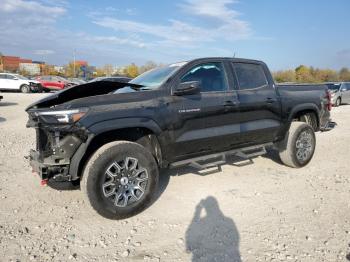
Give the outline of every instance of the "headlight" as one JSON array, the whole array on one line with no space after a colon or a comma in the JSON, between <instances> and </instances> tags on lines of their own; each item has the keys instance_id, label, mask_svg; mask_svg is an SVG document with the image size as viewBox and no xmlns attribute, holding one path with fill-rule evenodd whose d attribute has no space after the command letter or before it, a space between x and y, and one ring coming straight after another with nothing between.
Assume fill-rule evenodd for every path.
<instances>
[{"instance_id":1,"label":"headlight","mask_svg":"<svg viewBox=\"0 0 350 262\"><path fill-rule=\"evenodd\" d=\"M44 122L52 124L70 124L74 123L78 121L87 113L88 109L86 108L81 108L79 109L64 110L54 111L49 111L35 112L35 115L41 118Z\"/></svg>"},{"instance_id":2,"label":"headlight","mask_svg":"<svg viewBox=\"0 0 350 262\"><path fill-rule=\"evenodd\" d=\"M331 93L331 97L334 97L336 94L335 93Z\"/></svg>"}]
</instances>

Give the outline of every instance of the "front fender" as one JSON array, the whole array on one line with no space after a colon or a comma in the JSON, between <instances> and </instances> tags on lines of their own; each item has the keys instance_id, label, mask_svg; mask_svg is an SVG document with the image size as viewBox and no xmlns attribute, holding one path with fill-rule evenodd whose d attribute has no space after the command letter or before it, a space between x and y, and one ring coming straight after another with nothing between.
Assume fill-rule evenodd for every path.
<instances>
[{"instance_id":1,"label":"front fender","mask_svg":"<svg viewBox=\"0 0 350 262\"><path fill-rule=\"evenodd\" d=\"M109 131L125 128L136 128L138 127L150 129L153 133L157 135L161 133L161 130L157 123L151 119L147 118L139 118L133 117L131 118L122 118L103 121L96 123L92 125L87 128L90 132L96 135Z\"/></svg>"}]
</instances>

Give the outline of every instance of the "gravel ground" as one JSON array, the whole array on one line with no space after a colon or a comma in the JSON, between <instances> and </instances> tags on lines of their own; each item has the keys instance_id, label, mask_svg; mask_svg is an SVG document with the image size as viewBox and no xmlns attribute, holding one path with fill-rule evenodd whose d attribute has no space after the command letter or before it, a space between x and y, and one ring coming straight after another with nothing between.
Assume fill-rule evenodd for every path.
<instances>
[{"instance_id":1,"label":"gravel ground","mask_svg":"<svg viewBox=\"0 0 350 262\"><path fill-rule=\"evenodd\" d=\"M241 166L230 164L222 166L222 171L206 175L199 175L189 168L161 172L161 186L158 198L152 206L138 216L122 221L107 220L95 214L84 200L80 190L61 192L40 185L39 179L34 175L24 157L34 145L34 130L25 128L27 117L24 110L27 105L44 96L40 94L21 94L3 93L4 100L0 102L0 261L129 261L244 261L350 261L350 166L350 106L343 106L332 110L332 118L339 124L333 131L317 134L317 148L312 162L304 169L292 169L281 165L273 152L263 157L255 158L252 164Z\"/></svg>"}]
</instances>

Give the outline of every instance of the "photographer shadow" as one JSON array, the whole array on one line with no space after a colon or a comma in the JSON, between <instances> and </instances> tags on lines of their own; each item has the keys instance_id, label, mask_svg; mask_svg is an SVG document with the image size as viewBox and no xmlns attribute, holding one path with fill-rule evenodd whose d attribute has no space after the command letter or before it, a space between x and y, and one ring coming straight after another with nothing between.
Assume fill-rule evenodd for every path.
<instances>
[{"instance_id":1,"label":"photographer shadow","mask_svg":"<svg viewBox=\"0 0 350 262\"><path fill-rule=\"evenodd\" d=\"M239 243L240 239L239 234L234 222L231 218L225 217L219 207L217 200L214 197L210 196L201 201L196 207L195 213L191 223L186 232L186 251L192 253L192 262L203 261L220 261L241 262L241 259L239 249Z\"/></svg>"}]
</instances>

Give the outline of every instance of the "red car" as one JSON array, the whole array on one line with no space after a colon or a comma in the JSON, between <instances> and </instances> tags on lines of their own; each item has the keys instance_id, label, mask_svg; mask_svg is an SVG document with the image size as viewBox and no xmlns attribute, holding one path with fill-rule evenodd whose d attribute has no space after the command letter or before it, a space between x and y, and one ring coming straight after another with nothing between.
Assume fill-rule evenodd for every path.
<instances>
[{"instance_id":1,"label":"red car","mask_svg":"<svg viewBox=\"0 0 350 262\"><path fill-rule=\"evenodd\" d=\"M74 85L74 84L61 77L57 76L39 76L35 79L40 82L44 89L44 90L48 91L53 90L61 90Z\"/></svg>"}]
</instances>

